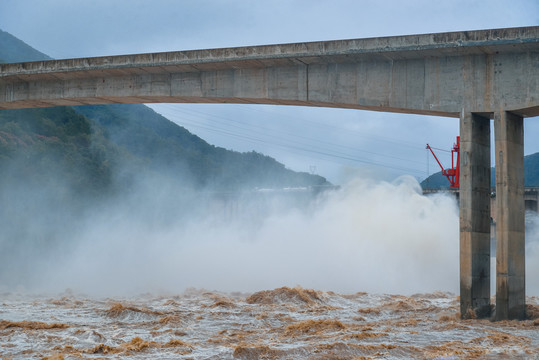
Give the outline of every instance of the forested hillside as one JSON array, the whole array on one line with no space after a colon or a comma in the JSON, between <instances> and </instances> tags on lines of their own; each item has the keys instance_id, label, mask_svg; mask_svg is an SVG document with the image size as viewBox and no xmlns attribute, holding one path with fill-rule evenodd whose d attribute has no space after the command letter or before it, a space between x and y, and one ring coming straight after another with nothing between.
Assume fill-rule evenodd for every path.
<instances>
[{"instance_id":1,"label":"forested hillside","mask_svg":"<svg viewBox=\"0 0 539 360\"><path fill-rule=\"evenodd\" d=\"M129 155L124 152L105 138L102 130L92 126L90 121L70 108L6 110L0 111L0 169L3 175L0 179L0 183L6 184L7 180L13 184L14 179L19 179L20 183L28 180L33 184L47 184L52 174L55 178L59 176L69 185L65 190L80 195L96 195L111 188L113 165L122 158L129 158Z\"/></svg>"},{"instance_id":2,"label":"forested hillside","mask_svg":"<svg viewBox=\"0 0 539 360\"><path fill-rule=\"evenodd\" d=\"M29 61L50 60L51 58L28 45L19 39L6 32L5 32L0 29L0 63L5 63L25 61Z\"/></svg>"},{"instance_id":3,"label":"forested hillside","mask_svg":"<svg viewBox=\"0 0 539 360\"><path fill-rule=\"evenodd\" d=\"M303 173L299 173L286 169L284 165L269 157L255 152L241 153L213 146L143 105L124 105L90 106L73 107L76 111L105 129L110 140L114 143L145 162L151 170L165 172L173 176L181 176L182 172L189 175L196 185L216 189L245 189L257 187L291 187L327 184L323 177Z\"/></svg>"}]
</instances>

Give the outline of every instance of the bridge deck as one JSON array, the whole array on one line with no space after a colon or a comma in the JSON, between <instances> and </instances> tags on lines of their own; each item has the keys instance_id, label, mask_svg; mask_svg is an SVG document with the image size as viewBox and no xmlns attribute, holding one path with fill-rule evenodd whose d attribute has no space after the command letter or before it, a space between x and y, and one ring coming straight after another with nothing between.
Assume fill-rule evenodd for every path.
<instances>
[{"instance_id":1,"label":"bridge deck","mask_svg":"<svg viewBox=\"0 0 539 360\"><path fill-rule=\"evenodd\" d=\"M141 54L43 61L0 65L0 109L66 105L169 102L247 103L322 106L458 117L463 106L477 113L492 114L500 98L506 98L506 109L522 116L539 116L538 91L534 72L539 56L539 26L529 27L316 42ZM525 98L519 98L518 91L530 94ZM534 75L522 78L518 71Z\"/></svg>"}]
</instances>

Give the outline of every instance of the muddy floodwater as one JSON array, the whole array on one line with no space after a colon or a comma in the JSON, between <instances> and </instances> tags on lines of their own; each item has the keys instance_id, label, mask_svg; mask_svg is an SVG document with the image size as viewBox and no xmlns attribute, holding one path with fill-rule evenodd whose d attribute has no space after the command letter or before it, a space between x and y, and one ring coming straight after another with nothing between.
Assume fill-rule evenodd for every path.
<instances>
[{"instance_id":1,"label":"muddy floodwater","mask_svg":"<svg viewBox=\"0 0 539 360\"><path fill-rule=\"evenodd\" d=\"M298 288L283 288L249 294L188 290L182 294L162 296L147 294L134 297L97 299L67 292L56 297L34 296L6 293L0 295L0 359L288 359L390 359L413 358L421 359L504 358L539 359L539 300L536 296L527 298L529 320L496 322L485 320L459 320L458 298L452 294L440 292L407 296L360 293L348 295Z\"/></svg>"}]
</instances>

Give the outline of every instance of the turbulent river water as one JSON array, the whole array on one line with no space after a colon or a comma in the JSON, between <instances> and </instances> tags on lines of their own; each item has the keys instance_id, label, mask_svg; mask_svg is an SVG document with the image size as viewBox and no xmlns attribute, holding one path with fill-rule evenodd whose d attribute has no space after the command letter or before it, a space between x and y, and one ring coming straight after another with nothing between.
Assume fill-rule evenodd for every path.
<instances>
[{"instance_id":1,"label":"turbulent river water","mask_svg":"<svg viewBox=\"0 0 539 360\"><path fill-rule=\"evenodd\" d=\"M458 312L458 298L454 294L439 292L408 296L361 293L346 295L300 288L282 288L252 293L228 293L191 289L176 295L160 295L146 294L125 298L94 298L67 292L54 297L6 293L0 294L0 358L7 359L247 359L390 359L412 358L423 359L506 358L539 359L539 297L527 297L528 321L460 320Z\"/></svg>"}]
</instances>

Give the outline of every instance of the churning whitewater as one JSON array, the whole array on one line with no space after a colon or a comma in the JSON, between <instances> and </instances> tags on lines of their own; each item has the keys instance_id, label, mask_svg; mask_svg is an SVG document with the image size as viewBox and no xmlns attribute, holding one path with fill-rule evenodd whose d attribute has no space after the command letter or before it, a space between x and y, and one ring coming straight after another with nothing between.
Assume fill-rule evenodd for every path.
<instances>
[{"instance_id":1,"label":"churning whitewater","mask_svg":"<svg viewBox=\"0 0 539 360\"><path fill-rule=\"evenodd\" d=\"M493 322L486 320L460 320L458 314L458 298L452 294L440 292L408 296L359 293L343 295L332 292L284 287L250 294L228 293L190 289L179 295L156 296L150 294L124 298L95 299L67 292L53 298L7 294L1 295L0 350L3 359L158 359L388 359L413 358L424 359L497 358L516 357L534 359L539 345L539 298L528 298L528 312L537 320Z\"/></svg>"}]
</instances>

